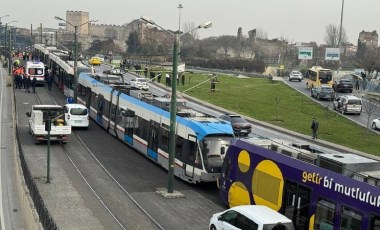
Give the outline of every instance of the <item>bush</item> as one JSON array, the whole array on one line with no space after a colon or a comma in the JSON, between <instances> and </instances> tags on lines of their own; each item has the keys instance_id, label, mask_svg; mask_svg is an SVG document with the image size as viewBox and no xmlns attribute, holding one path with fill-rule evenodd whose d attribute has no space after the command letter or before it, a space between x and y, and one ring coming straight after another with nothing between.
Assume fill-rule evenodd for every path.
<instances>
[{"instance_id":1,"label":"bush","mask_svg":"<svg viewBox=\"0 0 380 230\"><path fill-rule=\"evenodd\" d=\"M3 63L3 68L4 68L8 67L8 63L7 60L4 60Z\"/></svg>"},{"instance_id":2,"label":"bush","mask_svg":"<svg viewBox=\"0 0 380 230\"><path fill-rule=\"evenodd\" d=\"M236 70L250 72L264 72L265 68L265 63L262 61L258 60L236 59L203 59L197 58L199 59L189 59L185 60L186 63L192 66L196 66L206 68L210 68L228 70Z\"/></svg>"}]
</instances>

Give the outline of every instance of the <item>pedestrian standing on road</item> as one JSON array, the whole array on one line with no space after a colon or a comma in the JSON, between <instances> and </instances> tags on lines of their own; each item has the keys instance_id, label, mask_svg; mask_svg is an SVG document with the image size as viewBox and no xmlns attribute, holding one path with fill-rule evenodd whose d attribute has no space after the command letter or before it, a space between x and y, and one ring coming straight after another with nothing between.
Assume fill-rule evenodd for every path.
<instances>
[{"instance_id":1,"label":"pedestrian standing on road","mask_svg":"<svg viewBox=\"0 0 380 230\"><path fill-rule=\"evenodd\" d=\"M51 90L53 79L52 75L50 70L48 71L49 73L46 77L46 81L48 86L48 90L51 91Z\"/></svg>"},{"instance_id":2,"label":"pedestrian standing on road","mask_svg":"<svg viewBox=\"0 0 380 230\"><path fill-rule=\"evenodd\" d=\"M30 87L32 82L29 75L27 75L25 79L24 86L26 90L25 91L26 93L30 93Z\"/></svg>"},{"instance_id":3,"label":"pedestrian standing on road","mask_svg":"<svg viewBox=\"0 0 380 230\"><path fill-rule=\"evenodd\" d=\"M37 80L36 77L33 77L32 84L33 93L36 93L35 88L37 84Z\"/></svg>"},{"instance_id":4,"label":"pedestrian standing on road","mask_svg":"<svg viewBox=\"0 0 380 230\"><path fill-rule=\"evenodd\" d=\"M181 77L182 86L186 85L185 84L185 76L183 73Z\"/></svg>"},{"instance_id":5,"label":"pedestrian standing on road","mask_svg":"<svg viewBox=\"0 0 380 230\"><path fill-rule=\"evenodd\" d=\"M167 72L165 76L166 82L166 86L170 86L170 76Z\"/></svg>"},{"instance_id":6,"label":"pedestrian standing on road","mask_svg":"<svg viewBox=\"0 0 380 230\"><path fill-rule=\"evenodd\" d=\"M311 126L312 132L312 139L318 139L317 132L319 124L316 118L313 118Z\"/></svg>"}]
</instances>

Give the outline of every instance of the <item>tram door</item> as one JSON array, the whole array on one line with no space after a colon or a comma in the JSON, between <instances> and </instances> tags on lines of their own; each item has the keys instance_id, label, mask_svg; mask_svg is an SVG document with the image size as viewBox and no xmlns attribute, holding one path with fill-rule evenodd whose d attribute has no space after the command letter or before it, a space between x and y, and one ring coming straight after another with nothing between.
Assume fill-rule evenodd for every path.
<instances>
[{"instance_id":1,"label":"tram door","mask_svg":"<svg viewBox=\"0 0 380 230\"><path fill-rule=\"evenodd\" d=\"M296 230L304 230L308 229L308 220L310 204L310 200L311 190L306 187L291 181L286 181L285 188L285 199L283 199L284 205L283 203L285 217L286 216L293 221L294 226Z\"/></svg>"},{"instance_id":2,"label":"tram door","mask_svg":"<svg viewBox=\"0 0 380 230\"><path fill-rule=\"evenodd\" d=\"M184 163L185 175L188 177L193 178L194 176L195 165L197 161L198 154L197 153L198 151L197 140L196 136L190 135L188 137L188 143L187 147L188 149L186 150Z\"/></svg>"},{"instance_id":3,"label":"tram door","mask_svg":"<svg viewBox=\"0 0 380 230\"><path fill-rule=\"evenodd\" d=\"M158 142L158 134L160 126L161 125L157 122L152 120L150 120L149 134L148 139L148 144L147 155L152 158L156 160L157 160Z\"/></svg>"}]
</instances>

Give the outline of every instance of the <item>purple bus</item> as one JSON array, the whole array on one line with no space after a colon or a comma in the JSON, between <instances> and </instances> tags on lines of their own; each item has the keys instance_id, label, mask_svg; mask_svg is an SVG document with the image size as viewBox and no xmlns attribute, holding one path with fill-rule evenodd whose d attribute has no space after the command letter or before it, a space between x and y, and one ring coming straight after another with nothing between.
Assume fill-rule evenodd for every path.
<instances>
[{"instance_id":1,"label":"purple bus","mask_svg":"<svg viewBox=\"0 0 380 230\"><path fill-rule=\"evenodd\" d=\"M283 214L293 221L295 229L372 229L380 229L380 213L379 162L375 160L352 154L315 152L282 142L259 138L233 139L225 156L221 174L218 180L219 193L223 203L231 207L250 204L265 205Z\"/></svg>"}]
</instances>

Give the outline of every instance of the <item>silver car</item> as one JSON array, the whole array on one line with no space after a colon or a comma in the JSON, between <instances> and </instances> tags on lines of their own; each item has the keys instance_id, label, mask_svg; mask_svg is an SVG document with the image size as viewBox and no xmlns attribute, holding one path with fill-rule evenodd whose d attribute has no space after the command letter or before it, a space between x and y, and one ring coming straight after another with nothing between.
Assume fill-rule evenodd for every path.
<instances>
[{"instance_id":1,"label":"silver car","mask_svg":"<svg viewBox=\"0 0 380 230\"><path fill-rule=\"evenodd\" d=\"M323 85L321 86L313 87L311 90L311 97L314 97L318 99L318 100L327 99L325 100L330 100L332 101L335 97L335 93L332 87L331 87L327 85Z\"/></svg>"},{"instance_id":2,"label":"silver car","mask_svg":"<svg viewBox=\"0 0 380 230\"><path fill-rule=\"evenodd\" d=\"M297 71L292 71L289 75L289 81L291 81L295 80L301 82L303 78L303 76L301 72Z\"/></svg>"}]
</instances>

